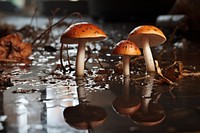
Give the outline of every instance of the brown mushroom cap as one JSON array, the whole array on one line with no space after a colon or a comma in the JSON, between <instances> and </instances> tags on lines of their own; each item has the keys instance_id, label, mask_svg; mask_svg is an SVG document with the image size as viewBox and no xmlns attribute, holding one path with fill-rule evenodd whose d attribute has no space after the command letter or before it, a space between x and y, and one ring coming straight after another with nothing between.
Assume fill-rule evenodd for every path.
<instances>
[{"instance_id":1,"label":"brown mushroom cap","mask_svg":"<svg viewBox=\"0 0 200 133\"><path fill-rule=\"evenodd\" d=\"M143 26L139 26L132 30L128 36L128 40L130 40L134 42L138 45L139 48L142 48L142 39L143 37L147 37L149 40L149 44L151 47L159 45L165 42L166 40L166 38L163 32L158 28L154 26L146 25L141 25Z\"/></svg>"},{"instance_id":2,"label":"brown mushroom cap","mask_svg":"<svg viewBox=\"0 0 200 133\"><path fill-rule=\"evenodd\" d=\"M107 36L102 29L101 29L95 25L87 22L80 22L78 23L73 24L68 28L67 28L63 35L61 37L60 41L61 43L74 44L78 43L84 40L91 41L97 41L105 39Z\"/></svg>"},{"instance_id":3,"label":"brown mushroom cap","mask_svg":"<svg viewBox=\"0 0 200 133\"><path fill-rule=\"evenodd\" d=\"M75 106L65 108L64 112L63 113L65 120L69 125L77 129L88 129L96 127L101 125L106 120L107 116L107 112L102 108L94 105L80 104Z\"/></svg>"},{"instance_id":4,"label":"brown mushroom cap","mask_svg":"<svg viewBox=\"0 0 200 133\"><path fill-rule=\"evenodd\" d=\"M137 55L141 55L141 51L140 50L136 44L128 40L121 40L121 41L117 43L113 49L112 54L119 55L127 55L132 56Z\"/></svg>"}]
</instances>

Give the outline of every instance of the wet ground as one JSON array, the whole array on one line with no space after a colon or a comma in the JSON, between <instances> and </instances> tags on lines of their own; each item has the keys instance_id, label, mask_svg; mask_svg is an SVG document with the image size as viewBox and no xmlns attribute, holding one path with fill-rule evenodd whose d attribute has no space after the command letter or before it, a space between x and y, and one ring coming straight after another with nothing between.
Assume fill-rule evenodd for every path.
<instances>
[{"instance_id":1,"label":"wet ground","mask_svg":"<svg viewBox=\"0 0 200 133\"><path fill-rule=\"evenodd\" d=\"M58 50L56 52L38 51L34 51L30 58L33 62L29 65L25 67L23 63L1 63L1 74L10 77L12 85L1 90L0 95L0 132L5 133L62 133L66 132L75 133L83 132L106 133L151 133L155 132L170 133L196 133L200 132L199 122L200 123L200 76L186 76L174 82L175 86L165 83L157 83L154 76L143 78L145 74L145 68L142 56L136 60L132 57L131 78L127 80L122 77L121 70L116 70L116 65L121 59L120 57L111 55L112 47L119 41L126 38L128 34L137 24L131 23L115 23L93 22L100 26L108 35L107 39L100 42L88 44L87 57L90 57L86 65L85 73L86 73L85 79L81 80L76 80L73 69L70 73L68 70L64 76L59 66L59 38L56 39L56 43L50 44ZM180 35L171 42L168 42L162 46L153 49L154 56L159 61L161 69L173 63L173 61L182 61L185 69L189 70L193 73L200 71L200 65L199 61L200 53L200 46L198 41ZM21 26L25 23L29 23L30 18L21 18L9 17L4 21ZM74 68L76 49L76 45L69 45L69 52L72 68ZM38 23L44 26L46 22L46 18L40 18ZM65 65L67 62L66 50L63 55ZM55 31L58 36L64 29L59 31ZM175 55L171 52L175 45ZM168 39L170 34L166 34ZM101 62L99 65L98 60Z\"/></svg>"}]
</instances>

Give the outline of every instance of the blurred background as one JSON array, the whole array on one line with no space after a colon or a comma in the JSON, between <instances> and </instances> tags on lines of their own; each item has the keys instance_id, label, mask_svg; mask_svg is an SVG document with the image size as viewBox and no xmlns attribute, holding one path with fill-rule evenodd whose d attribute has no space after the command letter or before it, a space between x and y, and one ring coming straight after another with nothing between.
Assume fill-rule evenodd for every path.
<instances>
[{"instance_id":1,"label":"blurred background","mask_svg":"<svg viewBox=\"0 0 200 133\"><path fill-rule=\"evenodd\" d=\"M16 14L32 16L36 10L37 14L41 16L51 16L52 12L56 11L56 16L63 16L74 12L78 12L84 16L88 16L95 20L99 20L100 19L105 21L114 22L123 22L127 21L142 22L156 22L159 16L164 15L182 15L189 20L188 23L189 27L194 30L199 30L200 12L199 8L200 6L200 0L153 0L149 1L145 0L0 0L0 15L9 14ZM166 17L162 17L162 19L166 19ZM169 20L172 21L174 20Z\"/></svg>"},{"instance_id":2,"label":"blurred background","mask_svg":"<svg viewBox=\"0 0 200 133\"><path fill-rule=\"evenodd\" d=\"M152 20L154 18L159 14L166 14L170 10L173 5L175 1L176 0L153 0L149 1L143 0L92 0L1 0L1 6L0 10L4 12L9 12L22 13L25 15L31 15L34 9L38 8L40 15L51 15L51 11L55 10L59 7L59 11L57 15L60 15L69 14L73 12L79 12L84 15L89 15L95 19L97 19L101 18L110 21L120 21L138 19L142 19L145 17L147 17Z\"/></svg>"}]
</instances>

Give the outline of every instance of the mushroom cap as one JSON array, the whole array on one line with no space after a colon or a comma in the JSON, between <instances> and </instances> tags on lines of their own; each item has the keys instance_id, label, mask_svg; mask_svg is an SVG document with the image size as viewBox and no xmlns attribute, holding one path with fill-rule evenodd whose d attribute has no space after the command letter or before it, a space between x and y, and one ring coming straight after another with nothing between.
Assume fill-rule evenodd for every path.
<instances>
[{"instance_id":1,"label":"mushroom cap","mask_svg":"<svg viewBox=\"0 0 200 133\"><path fill-rule=\"evenodd\" d=\"M149 44L151 47L159 45L165 42L166 40L166 38L163 32L158 28L154 26L148 25L141 25L143 26L139 26L132 30L128 36L128 40L135 42L138 46L140 48L142 48L142 39L143 37L147 37L149 40Z\"/></svg>"},{"instance_id":2,"label":"mushroom cap","mask_svg":"<svg viewBox=\"0 0 200 133\"><path fill-rule=\"evenodd\" d=\"M140 50L136 44L128 40L121 40L121 41L117 43L113 49L112 54L119 55L129 55L127 56L141 55L141 51Z\"/></svg>"},{"instance_id":3,"label":"mushroom cap","mask_svg":"<svg viewBox=\"0 0 200 133\"><path fill-rule=\"evenodd\" d=\"M89 41L97 41L105 39L107 36L102 29L101 29L95 25L87 22L81 22L73 24L72 25L68 27L62 35L60 41L61 43L74 44L78 43L84 40Z\"/></svg>"},{"instance_id":4,"label":"mushroom cap","mask_svg":"<svg viewBox=\"0 0 200 133\"><path fill-rule=\"evenodd\" d=\"M130 94L128 98L127 98L123 96L120 96L116 97L112 103L112 106L115 111L116 112L122 115L129 115L135 113L140 107L141 103L140 99L131 95Z\"/></svg>"},{"instance_id":5,"label":"mushroom cap","mask_svg":"<svg viewBox=\"0 0 200 133\"><path fill-rule=\"evenodd\" d=\"M107 117L107 112L102 108L98 106L92 105L83 104L79 104L79 105L68 107L64 109L63 113L65 121L71 126L77 129L87 129L96 127L101 125L102 124L103 124Z\"/></svg>"}]
</instances>

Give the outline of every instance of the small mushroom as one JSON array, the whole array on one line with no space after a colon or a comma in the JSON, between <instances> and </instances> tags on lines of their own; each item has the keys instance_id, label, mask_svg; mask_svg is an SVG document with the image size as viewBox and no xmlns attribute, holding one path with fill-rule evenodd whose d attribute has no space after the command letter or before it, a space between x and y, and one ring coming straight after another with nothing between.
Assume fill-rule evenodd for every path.
<instances>
[{"instance_id":1,"label":"small mushroom","mask_svg":"<svg viewBox=\"0 0 200 133\"><path fill-rule=\"evenodd\" d=\"M136 44L128 40L121 40L121 41L117 43L113 49L112 54L117 55L122 55L123 57L123 73L124 77L129 76L130 74L130 56L132 56L141 55L141 54L140 50Z\"/></svg>"},{"instance_id":2,"label":"small mushroom","mask_svg":"<svg viewBox=\"0 0 200 133\"><path fill-rule=\"evenodd\" d=\"M150 47L156 46L161 44L165 42L166 40L166 38L163 32L158 28L154 26L148 25L141 25L143 26L139 26L132 30L128 36L128 40L132 41L137 44L139 48L143 48L143 52L146 65L146 68L147 72L155 72L155 67L152 53Z\"/></svg>"},{"instance_id":3,"label":"small mushroom","mask_svg":"<svg viewBox=\"0 0 200 133\"><path fill-rule=\"evenodd\" d=\"M60 60L62 68L65 70L64 66L63 65L62 58L62 54L63 44L78 44L78 49L76 63L76 76L79 77L84 77L84 71L85 53L85 43L89 42L98 41L105 39L107 36L102 29L101 29L95 25L87 22L81 22L73 24L69 27L68 27L61 37L60 41L61 43Z\"/></svg>"}]
</instances>

